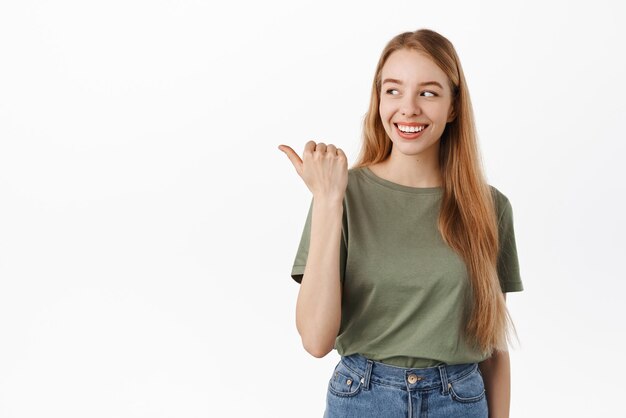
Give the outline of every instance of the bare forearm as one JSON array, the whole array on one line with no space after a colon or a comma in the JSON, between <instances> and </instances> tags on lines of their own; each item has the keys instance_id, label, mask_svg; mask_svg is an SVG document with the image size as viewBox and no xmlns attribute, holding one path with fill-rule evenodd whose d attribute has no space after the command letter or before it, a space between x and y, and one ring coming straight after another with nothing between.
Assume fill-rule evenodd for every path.
<instances>
[{"instance_id":1,"label":"bare forearm","mask_svg":"<svg viewBox=\"0 0 626 418\"><path fill-rule=\"evenodd\" d=\"M485 385L489 411L489 418L508 418L510 409L510 358L508 352L497 351L488 359L478 364L481 371Z\"/></svg>"},{"instance_id":2,"label":"bare forearm","mask_svg":"<svg viewBox=\"0 0 626 418\"><path fill-rule=\"evenodd\" d=\"M316 357L322 357L332 350L340 326L341 314L341 293L339 263L341 233L343 209L341 201L313 198L310 241L308 257L297 300L296 313L296 325L304 346L307 351Z\"/></svg>"}]
</instances>

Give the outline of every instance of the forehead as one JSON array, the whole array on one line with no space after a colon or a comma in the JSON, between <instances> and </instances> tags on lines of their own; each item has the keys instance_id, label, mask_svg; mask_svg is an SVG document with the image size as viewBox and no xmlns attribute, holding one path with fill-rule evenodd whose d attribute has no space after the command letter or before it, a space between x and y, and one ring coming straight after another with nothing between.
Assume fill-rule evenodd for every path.
<instances>
[{"instance_id":1,"label":"forehead","mask_svg":"<svg viewBox=\"0 0 626 418\"><path fill-rule=\"evenodd\" d=\"M423 53L414 50L402 49L393 52L386 61L381 71L381 81L387 78L397 79L409 84L417 84L424 81L439 81L447 90L448 82L446 74L434 62L431 58Z\"/></svg>"}]
</instances>

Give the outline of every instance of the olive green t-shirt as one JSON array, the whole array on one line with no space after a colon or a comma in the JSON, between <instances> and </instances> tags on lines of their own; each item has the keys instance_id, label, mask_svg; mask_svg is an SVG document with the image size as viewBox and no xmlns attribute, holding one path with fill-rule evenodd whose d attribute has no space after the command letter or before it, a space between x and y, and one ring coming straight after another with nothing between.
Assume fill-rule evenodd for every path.
<instances>
[{"instance_id":1,"label":"olive green t-shirt","mask_svg":"<svg viewBox=\"0 0 626 418\"><path fill-rule=\"evenodd\" d=\"M342 284L342 312L341 323L334 347L342 356L358 353L374 360L397 366L413 368L431 367L442 363L455 364L484 361L485 357L467 344L463 336L463 322L470 286L467 268L462 258L444 242L437 228L437 222L443 187L416 188L398 184L379 177L366 167L348 169L348 184L343 202L342 236L340 246L340 280ZM502 292L523 291L514 233L512 207L507 197L491 185L496 204L500 245L497 267ZM307 259L310 238L312 207L312 200L291 273L293 279L301 283Z\"/></svg>"}]
</instances>

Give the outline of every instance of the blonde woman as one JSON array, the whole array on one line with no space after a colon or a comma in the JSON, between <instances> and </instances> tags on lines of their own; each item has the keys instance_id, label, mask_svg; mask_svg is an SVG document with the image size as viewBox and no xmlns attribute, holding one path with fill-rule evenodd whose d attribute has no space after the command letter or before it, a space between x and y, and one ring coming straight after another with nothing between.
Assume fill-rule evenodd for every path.
<instances>
[{"instance_id":1,"label":"blonde woman","mask_svg":"<svg viewBox=\"0 0 626 418\"><path fill-rule=\"evenodd\" d=\"M450 40L431 30L423 29L396 35L383 50L373 80L370 105L364 121L363 143L357 162L349 169L345 152L333 145L310 141L305 146L302 159L287 145L278 146L288 157L313 196L291 274L300 285L296 310L296 325L306 351L319 359L335 348L341 357L328 383L325 417L509 417L510 394L509 331L514 328L506 306L505 293L523 290L514 235L512 205L504 194L484 180L470 97L459 58Z\"/></svg>"}]
</instances>

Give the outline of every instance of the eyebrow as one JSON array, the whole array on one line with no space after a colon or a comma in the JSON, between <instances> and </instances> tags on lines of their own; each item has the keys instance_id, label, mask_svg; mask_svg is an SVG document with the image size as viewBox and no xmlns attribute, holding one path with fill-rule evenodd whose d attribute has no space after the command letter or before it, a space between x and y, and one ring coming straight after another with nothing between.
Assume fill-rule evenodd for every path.
<instances>
[{"instance_id":1,"label":"eyebrow","mask_svg":"<svg viewBox=\"0 0 626 418\"><path fill-rule=\"evenodd\" d=\"M419 83L418 86L434 85L437 86L443 90L443 87L439 82L435 81L427 81L425 82ZM396 79L388 78L384 80L383 80L382 84L384 84L388 82L397 84L402 85L402 81Z\"/></svg>"}]
</instances>

